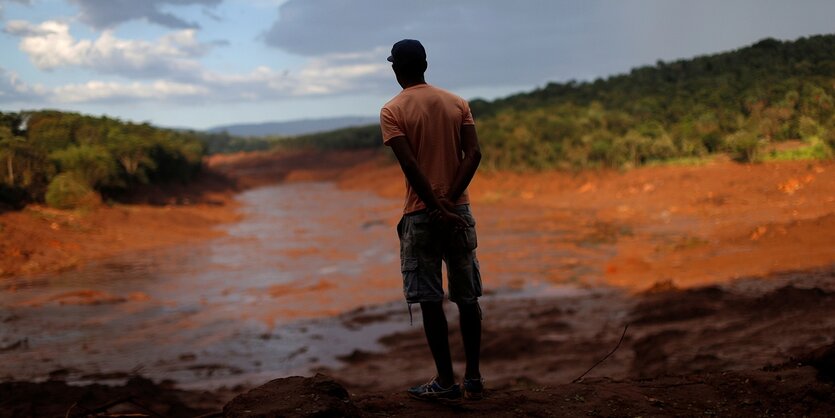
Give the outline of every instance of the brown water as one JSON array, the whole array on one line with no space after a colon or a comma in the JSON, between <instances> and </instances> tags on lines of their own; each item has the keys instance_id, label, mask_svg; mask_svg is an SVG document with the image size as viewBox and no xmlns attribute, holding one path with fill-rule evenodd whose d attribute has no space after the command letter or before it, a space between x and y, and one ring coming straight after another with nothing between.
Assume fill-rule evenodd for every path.
<instances>
[{"instance_id":1,"label":"brown water","mask_svg":"<svg viewBox=\"0 0 835 418\"><path fill-rule=\"evenodd\" d=\"M136 254L89 265L79 271L15 281L15 290L0 292L0 380L43 380L54 376L73 382L121 380L129 373L138 373L156 380L172 379L184 387L214 387L244 383L259 383L273 378L338 364L336 358L356 350L376 350L378 337L409 327L408 315L402 298L395 226L402 206L400 200L383 199L370 192L340 190L329 183L299 183L265 187L247 191L239 196L245 216L241 222L223 227L228 235L201 244ZM543 251L528 229L516 231L488 224L486 228L504 231L481 241L483 254L489 259L514 260L497 268L486 282L498 286L535 282L560 254ZM515 220L493 214L488 217L495 224L511 223ZM356 316L375 319L357 325ZM353 310L353 315L339 315Z\"/></svg>"},{"instance_id":2,"label":"brown water","mask_svg":"<svg viewBox=\"0 0 835 418\"><path fill-rule=\"evenodd\" d=\"M408 324L379 322L358 330L343 326L339 318L324 318L365 305L396 301L400 298L399 275L394 227L400 204L368 193L342 191L326 183L308 183L266 187L247 191L239 196L245 215L242 222L224 227L229 236L192 246L135 254L94 264L78 271L17 281L17 290L0 292L0 348L0 377L4 380L38 380L57 375L71 381L101 380L103 374L137 371L156 379L173 379L181 383L205 386L283 375L333 362L334 356L347 353L356 348L373 348L377 335ZM96 298L76 297L100 291Z\"/></svg>"}]
</instances>

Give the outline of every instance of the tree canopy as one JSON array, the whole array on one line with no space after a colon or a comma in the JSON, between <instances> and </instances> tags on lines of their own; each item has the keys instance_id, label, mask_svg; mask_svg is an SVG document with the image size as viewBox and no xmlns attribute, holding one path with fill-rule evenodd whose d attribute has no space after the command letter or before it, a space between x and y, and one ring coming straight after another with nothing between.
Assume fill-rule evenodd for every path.
<instances>
[{"instance_id":1,"label":"tree canopy","mask_svg":"<svg viewBox=\"0 0 835 418\"><path fill-rule=\"evenodd\" d=\"M767 39L734 51L636 68L627 73L585 82L550 83L541 88L491 101L472 99L470 105L477 122L486 167L501 169L538 169L598 167L633 167L657 161L682 158L698 158L715 153L728 153L742 162L771 158L830 158L835 147L835 35L821 35L790 41ZM300 137L285 143L326 148L353 147L380 147L379 127L370 126ZM781 154L766 154L767 144L786 140L804 140L803 149Z\"/></svg>"},{"instance_id":2,"label":"tree canopy","mask_svg":"<svg viewBox=\"0 0 835 418\"><path fill-rule=\"evenodd\" d=\"M199 170L204 148L194 133L155 128L146 123L129 123L106 117L96 117L57 111L39 111L35 112L0 113L0 203L13 206L19 206L28 202L47 202L54 206L71 207L84 190L106 197L122 193L137 185L187 181Z\"/></svg>"},{"instance_id":3,"label":"tree canopy","mask_svg":"<svg viewBox=\"0 0 835 418\"><path fill-rule=\"evenodd\" d=\"M478 120L487 164L503 168L530 168L608 166L636 166L655 160L686 157L697 157L716 152L729 152L738 160L749 161L767 157L761 153L767 143L801 138L822 157L831 156L835 135L835 35L823 35L783 42L769 38L735 51L636 68L629 73L589 82L550 83L536 90L492 101L471 100L472 111Z\"/></svg>"}]
</instances>

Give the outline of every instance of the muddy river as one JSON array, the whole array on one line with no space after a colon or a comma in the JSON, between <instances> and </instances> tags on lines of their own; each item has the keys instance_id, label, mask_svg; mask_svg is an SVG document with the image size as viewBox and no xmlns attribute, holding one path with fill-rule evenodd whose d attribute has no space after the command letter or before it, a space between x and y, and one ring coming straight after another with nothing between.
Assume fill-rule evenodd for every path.
<instances>
[{"instance_id":1,"label":"muddy river","mask_svg":"<svg viewBox=\"0 0 835 418\"><path fill-rule=\"evenodd\" d=\"M16 280L14 290L0 292L0 380L35 380L59 378L72 382L117 382L136 372L156 380L171 379L183 387L211 388L242 383L252 383L338 364L337 358L357 350L376 350L378 337L410 326L401 288L395 227L402 201L382 198L370 192L341 190L329 183L296 183L252 189L238 196L244 215L240 222L223 226L226 236L198 244L140 253L90 264L82 269L61 274ZM597 251L542 245L560 238L560 231L537 228L512 229L501 225L524 225L525 212L495 213L500 209L486 207L485 228L490 232L479 239L483 268L492 270L485 282L488 289L512 289L516 292L566 291L564 287L536 280L558 271L563 282L578 274L587 274L578 259L603 256ZM570 260L567 266L550 265Z\"/></svg>"}]
</instances>

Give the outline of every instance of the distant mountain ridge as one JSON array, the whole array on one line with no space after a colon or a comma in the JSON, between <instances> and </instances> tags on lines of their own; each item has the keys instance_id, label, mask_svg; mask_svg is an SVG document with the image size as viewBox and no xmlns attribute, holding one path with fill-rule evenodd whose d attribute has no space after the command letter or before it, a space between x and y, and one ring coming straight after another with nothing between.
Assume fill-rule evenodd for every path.
<instances>
[{"instance_id":1,"label":"distant mountain ridge","mask_svg":"<svg viewBox=\"0 0 835 418\"><path fill-rule=\"evenodd\" d=\"M208 132L221 132L225 131L234 136L288 136L301 135L335 130L348 127L368 125L374 123L378 123L378 118L375 116L343 116L345 117L321 118L310 118L280 122L247 123L226 125L219 126L208 129Z\"/></svg>"}]
</instances>

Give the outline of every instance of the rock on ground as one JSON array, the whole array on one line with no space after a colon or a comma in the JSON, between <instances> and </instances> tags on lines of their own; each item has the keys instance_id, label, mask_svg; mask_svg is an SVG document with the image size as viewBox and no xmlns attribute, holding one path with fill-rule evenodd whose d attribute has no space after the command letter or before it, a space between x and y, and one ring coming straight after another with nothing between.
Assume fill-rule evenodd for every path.
<instances>
[{"instance_id":1,"label":"rock on ground","mask_svg":"<svg viewBox=\"0 0 835 418\"><path fill-rule=\"evenodd\" d=\"M360 417L359 409L352 402L346 389L330 378L321 374L317 375L311 378L295 377L276 379L236 397L223 408L223 415L230 418L241 417Z\"/></svg>"}]
</instances>

